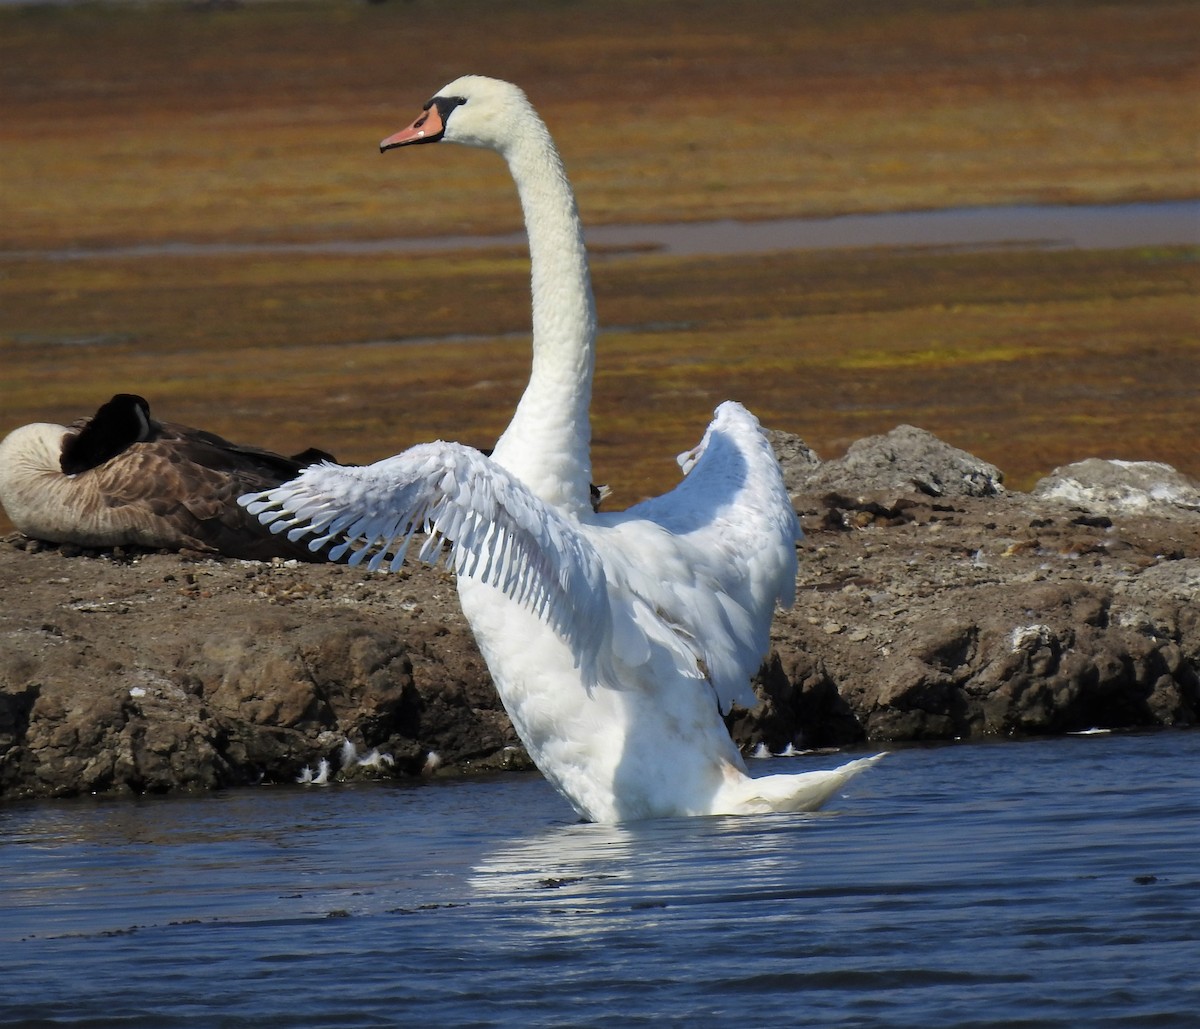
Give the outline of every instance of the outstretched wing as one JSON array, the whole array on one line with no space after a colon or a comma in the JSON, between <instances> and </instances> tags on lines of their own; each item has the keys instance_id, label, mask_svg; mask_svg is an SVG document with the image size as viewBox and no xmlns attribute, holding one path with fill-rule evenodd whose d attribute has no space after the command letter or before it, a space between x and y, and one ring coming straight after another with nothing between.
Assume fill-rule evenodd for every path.
<instances>
[{"instance_id":1,"label":"outstretched wing","mask_svg":"<svg viewBox=\"0 0 1200 1029\"><path fill-rule=\"evenodd\" d=\"M348 467L325 463L311 466L289 483L240 498L238 502L272 530L294 540L308 537L311 550L330 545L329 559L395 570L402 564L416 532L428 533L418 549L418 558L435 566L444 557L456 574L491 584L541 617L580 652L594 652L610 627L602 562L573 520L545 504L507 471L473 448L444 441L419 445L403 453L368 466Z\"/></svg>"},{"instance_id":2,"label":"outstretched wing","mask_svg":"<svg viewBox=\"0 0 1200 1029\"><path fill-rule=\"evenodd\" d=\"M620 551L633 557L609 573L620 576L632 592L653 597L659 623L690 648L702 666L724 711L735 701L752 707L756 702L748 682L770 647L770 628L776 603L788 607L794 596L797 563L795 544L801 534L777 461L755 418L738 403L721 404L700 445L680 459L686 476L674 490L616 515L597 517L625 538Z\"/></svg>"}]
</instances>

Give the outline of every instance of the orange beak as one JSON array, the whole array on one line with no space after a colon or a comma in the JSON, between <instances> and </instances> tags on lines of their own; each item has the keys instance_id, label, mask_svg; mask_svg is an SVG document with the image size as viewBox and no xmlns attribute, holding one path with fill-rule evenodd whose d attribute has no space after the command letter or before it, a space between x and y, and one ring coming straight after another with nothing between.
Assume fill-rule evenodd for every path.
<instances>
[{"instance_id":1,"label":"orange beak","mask_svg":"<svg viewBox=\"0 0 1200 1029\"><path fill-rule=\"evenodd\" d=\"M421 114L412 124L388 137L379 144L381 152L398 147L413 144L435 142L441 139L446 129L437 105L431 100Z\"/></svg>"}]
</instances>

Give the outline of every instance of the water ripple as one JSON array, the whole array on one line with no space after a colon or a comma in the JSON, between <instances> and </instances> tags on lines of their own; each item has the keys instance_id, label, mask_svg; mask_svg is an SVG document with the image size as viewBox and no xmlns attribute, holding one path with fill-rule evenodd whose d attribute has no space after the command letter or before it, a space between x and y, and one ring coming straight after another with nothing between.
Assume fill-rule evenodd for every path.
<instances>
[{"instance_id":1,"label":"water ripple","mask_svg":"<svg viewBox=\"0 0 1200 1029\"><path fill-rule=\"evenodd\" d=\"M581 825L537 775L428 785L256 790L202 797L16 805L0 809L0 940L6 959L0 986L0 1025L351 1027L414 1023L444 1026L735 1025L776 1023L890 1029L1192 1026L1200 1003L1193 956L1200 925L1200 732L899 750L825 814L801 817L683 819L620 827Z\"/></svg>"}]
</instances>

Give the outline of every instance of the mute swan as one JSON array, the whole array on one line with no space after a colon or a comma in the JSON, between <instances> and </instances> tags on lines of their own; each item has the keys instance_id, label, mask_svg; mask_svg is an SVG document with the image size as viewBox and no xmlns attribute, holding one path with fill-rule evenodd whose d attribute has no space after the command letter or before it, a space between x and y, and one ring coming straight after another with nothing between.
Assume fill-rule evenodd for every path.
<instances>
[{"instance_id":1,"label":"mute swan","mask_svg":"<svg viewBox=\"0 0 1200 1029\"><path fill-rule=\"evenodd\" d=\"M43 540L90 546L137 545L156 548L185 549L261 560L276 556L321 560L307 548L269 533L234 502L239 494L276 485L294 477L310 462L331 456L315 449L290 459L264 450L233 444L211 433L153 419L146 399L132 394L118 394L99 408L93 417L65 426L39 422L16 428L0 444L0 501L15 526L26 535Z\"/></svg>"},{"instance_id":2,"label":"mute swan","mask_svg":"<svg viewBox=\"0 0 1200 1029\"><path fill-rule=\"evenodd\" d=\"M585 820L609 822L668 816L815 810L876 757L853 761L835 770L751 778L720 716L732 701L757 703L748 681L767 651L774 605L793 600L798 529L777 461L755 418L737 402L720 405L699 446L679 459L686 476L672 492L618 513L594 514L588 501L590 415L596 320L582 229L572 192L546 127L520 89L507 83L470 75L452 82L429 101L414 124L382 141L381 149L443 140L496 150L505 158L518 188L529 236L533 306L533 356L530 382L490 459L457 443L431 442L361 469L315 464L292 482L241 499L271 530L331 548L330 557L398 568L415 529L431 531L418 556L436 563L447 539L462 605L511 720L536 765Z\"/></svg>"}]
</instances>

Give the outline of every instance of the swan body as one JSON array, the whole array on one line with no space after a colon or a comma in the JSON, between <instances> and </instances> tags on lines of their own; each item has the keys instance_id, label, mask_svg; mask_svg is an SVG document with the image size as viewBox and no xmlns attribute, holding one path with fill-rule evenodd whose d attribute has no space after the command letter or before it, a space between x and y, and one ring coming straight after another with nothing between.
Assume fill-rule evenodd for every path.
<instances>
[{"instance_id":1,"label":"swan body","mask_svg":"<svg viewBox=\"0 0 1200 1029\"><path fill-rule=\"evenodd\" d=\"M117 394L93 415L69 426L38 422L17 428L0 441L0 502L17 529L29 536L47 541L97 547L127 545L215 553L262 560L276 556L315 559L309 548L270 534L235 502L239 495L290 480L314 459L330 457L319 450L288 458L265 450L237 445L205 431L152 419L147 401L133 394Z\"/></svg>"},{"instance_id":2,"label":"swan body","mask_svg":"<svg viewBox=\"0 0 1200 1029\"><path fill-rule=\"evenodd\" d=\"M699 445L679 459L686 476L673 491L619 513L596 513L590 503L589 415L596 321L581 225L570 186L544 124L519 88L472 75L445 86L412 125L383 141L382 148L445 140L492 148L505 157L518 187L529 235L533 292L533 362L529 385L490 458L456 443L434 442L359 469L316 464L292 481L242 500L272 530L327 550L331 559L397 568L417 531L427 532L417 556L435 563L444 557L457 574L460 600L507 712L533 761L583 818L606 823L665 816L801 811L818 808L875 757L849 763L834 771L751 777L720 716L732 702L757 703L748 681L768 650L773 607L793 601L799 527L772 451L754 416L734 401L721 404Z\"/></svg>"}]
</instances>

